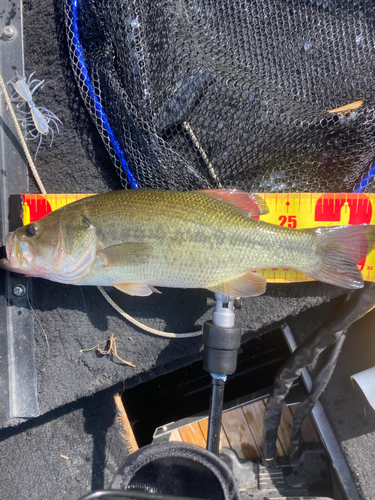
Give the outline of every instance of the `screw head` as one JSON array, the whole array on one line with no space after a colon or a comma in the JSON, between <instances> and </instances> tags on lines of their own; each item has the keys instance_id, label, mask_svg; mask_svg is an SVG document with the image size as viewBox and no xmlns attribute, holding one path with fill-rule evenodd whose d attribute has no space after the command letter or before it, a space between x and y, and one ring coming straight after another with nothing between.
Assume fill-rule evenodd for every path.
<instances>
[{"instance_id":1,"label":"screw head","mask_svg":"<svg viewBox=\"0 0 375 500\"><path fill-rule=\"evenodd\" d=\"M3 34L6 39L11 40L15 38L17 32L16 31L15 27L8 25L10 26L5 26L3 30Z\"/></svg>"},{"instance_id":2,"label":"screw head","mask_svg":"<svg viewBox=\"0 0 375 500\"><path fill-rule=\"evenodd\" d=\"M18 298L19 298L23 297L26 293L26 287L22 284L18 283L13 286L13 294Z\"/></svg>"}]
</instances>

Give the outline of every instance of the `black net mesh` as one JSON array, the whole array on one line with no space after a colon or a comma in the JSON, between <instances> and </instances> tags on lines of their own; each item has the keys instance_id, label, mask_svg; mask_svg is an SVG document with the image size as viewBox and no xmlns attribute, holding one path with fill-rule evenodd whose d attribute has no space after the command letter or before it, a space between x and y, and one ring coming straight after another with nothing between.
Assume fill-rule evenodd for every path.
<instances>
[{"instance_id":1,"label":"black net mesh","mask_svg":"<svg viewBox=\"0 0 375 500\"><path fill-rule=\"evenodd\" d=\"M178 189L192 189L212 187L235 187L257 192L287 191L328 192L372 191L372 164L375 158L374 71L374 47L375 5L374 1L328 0L165 0L158 2L151 0L65 0L67 33L73 67L84 100L120 175L124 186ZM333 113L328 111L355 102L349 109Z\"/></svg>"}]
</instances>

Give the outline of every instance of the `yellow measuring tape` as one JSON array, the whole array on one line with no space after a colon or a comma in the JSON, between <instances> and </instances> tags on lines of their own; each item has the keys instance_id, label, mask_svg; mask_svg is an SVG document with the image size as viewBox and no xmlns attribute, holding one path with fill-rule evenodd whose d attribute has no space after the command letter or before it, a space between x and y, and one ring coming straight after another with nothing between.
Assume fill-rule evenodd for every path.
<instances>
[{"instance_id":1,"label":"yellow measuring tape","mask_svg":"<svg viewBox=\"0 0 375 500\"><path fill-rule=\"evenodd\" d=\"M273 224L299 229L312 228L323 226L334 226L352 224L375 224L375 211L372 207L375 203L375 194L327 193L323 194L315 193L259 193L264 199L269 209L269 213L260 217L260 219ZM22 195L23 203L23 223L27 224L42 217L48 213L74 201L92 195L88 194L62 194L32 195ZM314 281L302 273L286 268L258 269L257 272L265 277L268 282L289 282ZM375 281L375 248L369 255L358 264L365 280L370 281Z\"/></svg>"}]
</instances>

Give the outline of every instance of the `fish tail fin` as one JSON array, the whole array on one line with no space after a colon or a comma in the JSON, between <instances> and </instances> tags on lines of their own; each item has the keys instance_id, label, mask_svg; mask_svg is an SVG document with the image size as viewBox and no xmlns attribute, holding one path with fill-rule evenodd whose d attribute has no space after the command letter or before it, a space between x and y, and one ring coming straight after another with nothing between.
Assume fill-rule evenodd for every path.
<instances>
[{"instance_id":1,"label":"fish tail fin","mask_svg":"<svg viewBox=\"0 0 375 500\"><path fill-rule=\"evenodd\" d=\"M373 249L375 242L375 226L371 225L354 225L350 226L320 227L315 229L307 230L315 233L319 237L321 257L319 267L308 274L318 280L345 288L349 288L354 289L363 287L363 277L357 265L357 263L366 257L369 252Z\"/></svg>"}]
</instances>

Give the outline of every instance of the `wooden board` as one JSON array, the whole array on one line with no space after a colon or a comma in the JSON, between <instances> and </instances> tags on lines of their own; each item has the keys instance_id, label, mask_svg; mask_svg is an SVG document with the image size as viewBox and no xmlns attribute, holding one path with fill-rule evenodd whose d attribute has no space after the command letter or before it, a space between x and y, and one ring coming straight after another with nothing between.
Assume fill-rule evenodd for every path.
<instances>
[{"instance_id":1,"label":"wooden board","mask_svg":"<svg viewBox=\"0 0 375 500\"><path fill-rule=\"evenodd\" d=\"M239 457L249 459L253 459L260 456L260 452L241 408L237 408L223 413L222 424L230 445L230 447L236 451Z\"/></svg>"},{"instance_id":2,"label":"wooden board","mask_svg":"<svg viewBox=\"0 0 375 500\"><path fill-rule=\"evenodd\" d=\"M187 442L192 443L204 448L206 447L206 440L203 434L198 422L191 423L184 427L179 429L180 434L183 442Z\"/></svg>"},{"instance_id":3,"label":"wooden board","mask_svg":"<svg viewBox=\"0 0 375 500\"><path fill-rule=\"evenodd\" d=\"M224 447L229 448L230 446L227 437L223 428L222 426L220 436L220 442L219 449L226 448ZM199 421L199 425L206 440L207 440L208 428L208 418L206 418L206 419Z\"/></svg>"},{"instance_id":4,"label":"wooden board","mask_svg":"<svg viewBox=\"0 0 375 500\"><path fill-rule=\"evenodd\" d=\"M116 407L117 419L117 423L119 427L122 436L125 442L128 452L132 453L138 450L138 445L134 435L133 430L131 426L122 400L122 395L118 393L114 395L114 402Z\"/></svg>"},{"instance_id":5,"label":"wooden board","mask_svg":"<svg viewBox=\"0 0 375 500\"><path fill-rule=\"evenodd\" d=\"M261 459L262 453L263 425L263 419L267 398L263 398L225 412L223 413L220 443L220 448L226 447L230 447L236 451L241 458L252 459ZM204 419L187 426L174 430L170 437L170 441L182 441L191 443L206 448L206 442L208 423L208 419ZM289 406L284 405L282 411L277 443L277 456L288 456L291 450L290 441L293 425L293 414L297 405ZM304 442L319 442L319 436L312 421L309 416L305 421L302 428L302 437Z\"/></svg>"},{"instance_id":6,"label":"wooden board","mask_svg":"<svg viewBox=\"0 0 375 500\"><path fill-rule=\"evenodd\" d=\"M254 403L246 405L241 408L251 432L254 438L257 448L259 456L262 452L262 443L263 425L263 421L265 408L263 403L260 399L260 401L255 401Z\"/></svg>"}]
</instances>

